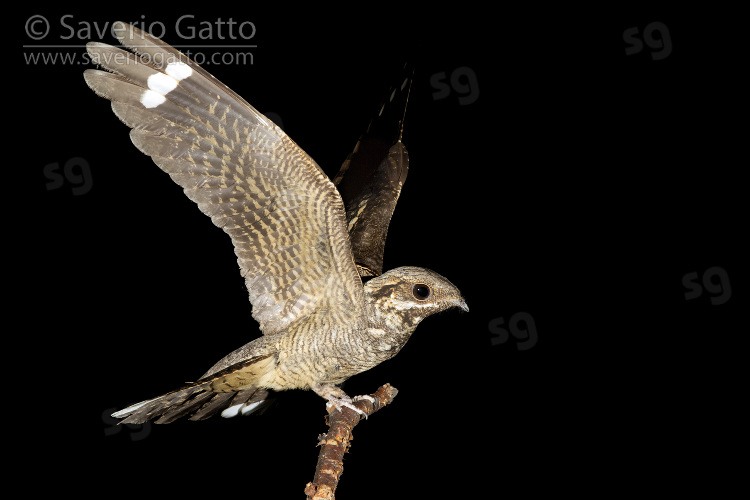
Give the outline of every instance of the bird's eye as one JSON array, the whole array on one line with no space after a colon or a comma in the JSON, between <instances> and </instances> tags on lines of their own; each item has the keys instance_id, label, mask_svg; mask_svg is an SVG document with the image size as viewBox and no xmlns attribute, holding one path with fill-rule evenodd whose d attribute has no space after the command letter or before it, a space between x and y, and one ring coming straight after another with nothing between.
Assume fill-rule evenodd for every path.
<instances>
[{"instance_id":1,"label":"bird's eye","mask_svg":"<svg viewBox=\"0 0 750 500\"><path fill-rule=\"evenodd\" d=\"M413 287L412 292L415 298L419 300L425 300L431 296L431 290L429 286L424 284L415 284Z\"/></svg>"}]
</instances>

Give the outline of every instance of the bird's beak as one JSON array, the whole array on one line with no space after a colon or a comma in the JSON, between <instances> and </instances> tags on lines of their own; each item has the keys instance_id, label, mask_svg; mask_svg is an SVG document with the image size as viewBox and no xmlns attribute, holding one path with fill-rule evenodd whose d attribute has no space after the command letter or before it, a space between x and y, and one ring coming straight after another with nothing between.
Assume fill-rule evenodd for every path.
<instances>
[{"instance_id":1,"label":"bird's beak","mask_svg":"<svg viewBox=\"0 0 750 500\"><path fill-rule=\"evenodd\" d=\"M462 299L460 299L454 302L456 306L461 308L464 312L469 312L469 308L465 301Z\"/></svg>"}]
</instances>

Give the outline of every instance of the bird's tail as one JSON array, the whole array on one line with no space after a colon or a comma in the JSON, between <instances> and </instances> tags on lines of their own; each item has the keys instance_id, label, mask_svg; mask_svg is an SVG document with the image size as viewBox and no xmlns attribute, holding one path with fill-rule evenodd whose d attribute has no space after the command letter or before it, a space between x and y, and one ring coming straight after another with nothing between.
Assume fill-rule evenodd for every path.
<instances>
[{"instance_id":1,"label":"bird's tail","mask_svg":"<svg viewBox=\"0 0 750 500\"><path fill-rule=\"evenodd\" d=\"M159 397L134 404L111 415L116 418L122 418L120 424L141 424L151 420L158 424L170 423L182 417L189 417L189 420L204 420L221 411L223 417L233 417L239 414L247 414L258 410L269 395L268 391L254 387L234 392L211 392L211 381L199 381L174 391L170 392Z\"/></svg>"},{"instance_id":2,"label":"bird's tail","mask_svg":"<svg viewBox=\"0 0 750 500\"><path fill-rule=\"evenodd\" d=\"M204 420L221 411L223 417L231 417L241 414L246 414L259 410L269 395L269 391L258 387L260 378L274 367L275 358L271 353L252 357L218 371L220 365L213 367L202 379L156 398L140 402L112 414L113 417L123 419L120 423L131 424L139 424L155 419L156 424L169 423L186 416L191 420Z\"/></svg>"}]
</instances>

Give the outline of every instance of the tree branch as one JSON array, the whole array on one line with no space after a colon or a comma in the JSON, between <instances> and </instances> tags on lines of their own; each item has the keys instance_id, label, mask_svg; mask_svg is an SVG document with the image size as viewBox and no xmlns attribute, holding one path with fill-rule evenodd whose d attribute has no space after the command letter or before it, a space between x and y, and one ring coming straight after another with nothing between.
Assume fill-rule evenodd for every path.
<instances>
[{"instance_id":1,"label":"tree branch","mask_svg":"<svg viewBox=\"0 0 750 500\"><path fill-rule=\"evenodd\" d=\"M350 408L343 407L340 411L329 405L326 420L329 426L329 431L319 437L319 443L322 447L320 451L313 481L308 483L304 489L308 500L334 500L335 491L340 477L343 472L343 457L349 447L352 436L352 429L361 420L362 416ZM357 400L353 404L368 416L390 403L397 394L397 389L386 383L378 389L375 393Z\"/></svg>"}]
</instances>

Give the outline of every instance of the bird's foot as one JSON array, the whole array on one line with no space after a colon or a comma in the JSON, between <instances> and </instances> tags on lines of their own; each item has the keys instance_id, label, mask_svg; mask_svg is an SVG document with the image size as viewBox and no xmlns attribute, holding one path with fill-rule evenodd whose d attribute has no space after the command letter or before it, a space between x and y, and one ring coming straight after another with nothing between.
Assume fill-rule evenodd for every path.
<instances>
[{"instance_id":1,"label":"bird's foot","mask_svg":"<svg viewBox=\"0 0 750 500\"><path fill-rule=\"evenodd\" d=\"M375 398L369 395L358 395L353 398L354 402L362 400L366 400L370 402L371 404L375 405L376 401Z\"/></svg>"},{"instance_id":2,"label":"bird's foot","mask_svg":"<svg viewBox=\"0 0 750 500\"><path fill-rule=\"evenodd\" d=\"M316 393L327 400L327 407L333 406L337 410L341 411L343 407L349 408L361 415L366 419L367 413L355 406L352 402L359 400L359 397L355 397L354 400L341 389L334 385L322 384L324 385L317 385L312 388Z\"/></svg>"},{"instance_id":3,"label":"bird's foot","mask_svg":"<svg viewBox=\"0 0 750 500\"><path fill-rule=\"evenodd\" d=\"M367 413L355 406L353 402L357 400L357 398L353 399L348 396L342 397L330 397L327 403L327 407L332 405L336 410L341 411L343 407L349 408L362 416L367 420Z\"/></svg>"}]
</instances>

